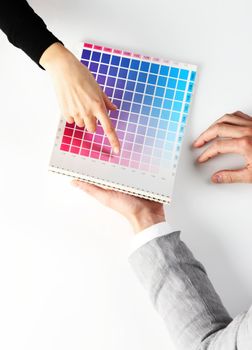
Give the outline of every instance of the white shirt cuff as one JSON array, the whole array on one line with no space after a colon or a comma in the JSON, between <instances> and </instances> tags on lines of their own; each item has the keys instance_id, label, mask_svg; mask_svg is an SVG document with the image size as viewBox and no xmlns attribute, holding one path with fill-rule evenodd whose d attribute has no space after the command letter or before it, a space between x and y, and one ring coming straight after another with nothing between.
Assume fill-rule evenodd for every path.
<instances>
[{"instance_id":1,"label":"white shirt cuff","mask_svg":"<svg viewBox=\"0 0 252 350\"><path fill-rule=\"evenodd\" d=\"M143 230L135 235L131 242L129 254L130 255L139 248L144 245L148 242L159 237L166 235L179 230L174 230L170 224L164 221L165 222L158 223L151 226Z\"/></svg>"}]
</instances>

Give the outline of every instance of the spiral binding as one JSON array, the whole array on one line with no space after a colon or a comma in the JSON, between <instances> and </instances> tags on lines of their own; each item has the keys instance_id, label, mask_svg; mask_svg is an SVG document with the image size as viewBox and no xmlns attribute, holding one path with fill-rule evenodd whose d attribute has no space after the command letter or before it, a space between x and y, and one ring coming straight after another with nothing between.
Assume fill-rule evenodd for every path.
<instances>
[{"instance_id":1,"label":"spiral binding","mask_svg":"<svg viewBox=\"0 0 252 350\"><path fill-rule=\"evenodd\" d=\"M75 173L73 173L69 170L70 174L66 173L67 170L51 165L48 170L54 173L60 174L73 178L93 184L102 186L106 188L115 190L124 193L132 195L149 200L164 204L170 203L170 199L171 198L167 197L163 199L159 198L156 197L161 195L158 194L157 193L155 197L155 194L151 195L152 194L141 193L137 192L135 188L130 187L124 188L120 188L121 184L116 184L112 182L106 183L105 182L104 180L100 180L96 178L94 178L88 175L80 174L83 176L79 176Z\"/></svg>"}]
</instances>

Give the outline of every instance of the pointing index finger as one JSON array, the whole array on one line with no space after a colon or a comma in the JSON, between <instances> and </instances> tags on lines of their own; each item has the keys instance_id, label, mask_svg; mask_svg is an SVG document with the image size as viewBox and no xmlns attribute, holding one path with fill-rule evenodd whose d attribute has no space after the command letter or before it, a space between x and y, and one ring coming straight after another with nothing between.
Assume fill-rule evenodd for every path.
<instances>
[{"instance_id":1,"label":"pointing index finger","mask_svg":"<svg viewBox=\"0 0 252 350\"><path fill-rule=\"evenodd\" d=\"M104 131L108 138L112 148L115 153L118 154L120 151L120 143L113 125L109 117L105 111L103 110L101 110L98 115L99 115L98 118L104 130Z\"/></svg>"}]
</instances>

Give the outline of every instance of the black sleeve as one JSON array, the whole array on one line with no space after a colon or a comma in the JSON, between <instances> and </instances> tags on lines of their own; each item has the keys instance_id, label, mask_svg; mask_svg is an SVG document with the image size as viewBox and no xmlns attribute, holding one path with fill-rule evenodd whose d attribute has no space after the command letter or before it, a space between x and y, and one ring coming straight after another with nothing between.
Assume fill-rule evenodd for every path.
<instances>
[{"instance_id":1,"label":"black sleeve","mask_svg":"<svg viewBox=\"0 0 252 350\"><path fill-rule=\"evenodd\" d=\"M34 11L29 5L26 0L0 0L0 28L7 36L9 41L15 46L21 49L42 68L39 64L39 61L44 51L52 44L56 42L60 42L47 28L44 22Z\"/></svg>"}]
</instances>

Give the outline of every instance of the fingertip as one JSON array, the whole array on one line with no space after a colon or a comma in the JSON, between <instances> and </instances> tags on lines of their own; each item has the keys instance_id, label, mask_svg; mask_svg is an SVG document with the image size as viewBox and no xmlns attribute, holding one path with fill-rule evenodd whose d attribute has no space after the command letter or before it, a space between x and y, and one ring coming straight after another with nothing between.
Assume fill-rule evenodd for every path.
<instances>
[{"instance_id":1,"label":"fingertip","mask_svg":"<svg viewBox=\"0 0 252 350\"><path fill-rule=\"evenodd\" d=\"M196 163L202 163L206 161L206 159L201 156L199 156L196 161L198 162Z\"/></svg>"},{"instance_id":2,"label":"fingertip","mask_svg":"<svg viewBox=\"0 0 252 350\"><path fill-rule=\"evenodd\" d=\"M113 149L113 151L115 154L119 154L120 152L120 147L119 146L115 146Z\"/></svg>"},{"instance_id":3,"label":"fingertip","mask_svg":"<svg viewBox=\"0 0 252 350\"><path fill-rule=\"evenodd\" d=\"M73 124L74 122L74 118L73 117L70 117L66 118L66 119L69 124Z\"/></svg>"},{"instance_id":4,"label":"fingertip","mask_svg":"<svg viewBox=\"0 0 252 350\"><path fill-rule=\"evenodd\" d=\"M194 140L193 147L198 148L204 145L204 141L196 140L195 142Z\"/></svg>"},{"instance_id":5,"label":"fingertip","mask_svg":"<svg viewBox=\"0 0 252 350\"><path fill-rule=\"evenodd\" d=\"M83 122L77 121L79 122L75 122L76 124L79 128L83 128L85 126L84 122Z\"/></svg>"},{"instance_id":6,"label":"fingertip","mask_svg":"<svg viewBox=\"0 0 252 350\"><path fill-rule=\"evenodd\" d=\"M96 131L96 127L94 126L92 126L88 128L88 132L93 133L97 132Z\"/></svg>"},{"instance_id":7,"label":"fingertip","mask_svg":"<svg viewBox=\"0 0 252 350\"><path fill-rule=\"evenodd\" d=\"M117 105L116 105L109 100L106 104L107 111L108 110L117 110L118 109Z\"/></svg>"},{"instance_id":8,"label":"fingertip","mask_svg":"<svg viewBox=\"0 0 252 350\"><path fill-rule=\"evenodd\" d=\"M214 183L218 184L223 182L223 178L221 174L219 173L215 174L214 174L211 179L213 183Z\"/></svg>"},{"instance_id":9,"label":"fingertip","mask_svg":"<svg viewBox=\"0 0 252 350\"><path fill-rule=\"evenodd\" d=\"M111 109L113 110L117 110L118 106L117 108L117 104L116 106L115 104L111 102Z\"/></svg>"}]
</instances>

